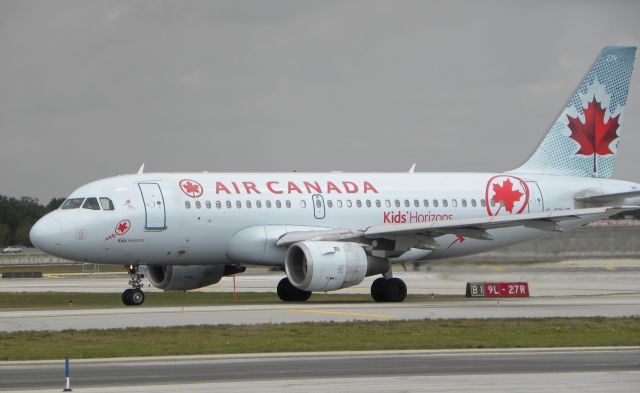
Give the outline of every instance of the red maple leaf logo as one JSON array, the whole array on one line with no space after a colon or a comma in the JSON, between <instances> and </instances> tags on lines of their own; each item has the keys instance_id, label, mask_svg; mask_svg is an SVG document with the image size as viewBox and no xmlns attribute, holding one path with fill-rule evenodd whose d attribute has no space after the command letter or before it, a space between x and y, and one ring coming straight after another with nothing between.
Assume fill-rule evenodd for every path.
<instances>
[{"instance_id":1,"label":"red maple leaf logo","mask_svg":"<svg viewBox=\"0 0 640 393\"><path fill-rule=\"evenodd\" d=\"M122 235L126 233L130 228L131 224L129 220L122 220L116 225L115 232L118 235Z\"/></svg>"},{"instance_id":2,"label":"red maple leaf logo","mask_svg":"<svg viewBox=\"0 0 640 393\"><path fill-rule=\"evenodd\" d=\"M509 213L513 213L514 204L519 201L524 194L518 190L513 190L513 184L510 179L506 179L503 183L501 187L497 182L492 185L494 193L492 200L494 203L500 203Z\"/></svg>"},{"instance_id":3,"label":"red maple leaf logo","mask_svg":"<svg viewBox=\"0 0 640 393\"><path fill-rule=\"evenodd\" d=\"M607 155L614 154L609 146L614 140L618 138L617 131L619 127L619 115L610 117L605 123L605 110L594 97L584 110L584 115L585 121L583 124L579 119L579 117L573 118L568 115L567 116L569 122L568 127L571 131L570 138L576 141L581 146L576 154L588 156L593 154L594 160L594 174L597 170L596 163L596 155Z\"/></svg>"},{"instance_id":4,"label":"red maple leaf logo","mask_svg":"<svg viewBox=\"0 0 640 393\"><path fill-rule=\"evenodd\" d=\"M200 184L192 180L185 179L180 181L180 187L185 194L187 195L195 198L201 196L203 192L202 188Z\"/></svg>"}]
</instances>

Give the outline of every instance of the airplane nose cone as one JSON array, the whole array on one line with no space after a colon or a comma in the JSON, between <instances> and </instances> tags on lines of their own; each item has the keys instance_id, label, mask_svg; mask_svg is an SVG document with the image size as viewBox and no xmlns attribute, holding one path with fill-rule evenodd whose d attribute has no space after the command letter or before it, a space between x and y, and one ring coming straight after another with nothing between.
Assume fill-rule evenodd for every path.
<instances>
[{"instance_id":1,"label":"airplane nose cone","mask_svg":"<svg viewBox=\"0 0 640 393\"><path fill-rule=\"evenodd\" d=\"M33 226L30 232L30 239L35 247L47 253L54 254L61 244L62 240L62 225L60 221L53 217L49 216L45 216L36 222Z\"/></svg>"}]
</instances>

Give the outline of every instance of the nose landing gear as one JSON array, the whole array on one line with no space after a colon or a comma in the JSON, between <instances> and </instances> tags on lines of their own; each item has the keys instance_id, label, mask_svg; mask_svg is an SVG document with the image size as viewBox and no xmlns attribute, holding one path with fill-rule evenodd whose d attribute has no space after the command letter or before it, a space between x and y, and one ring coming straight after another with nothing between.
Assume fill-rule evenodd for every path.
<instances>
[{"instance_id":1,"label":"nose landing gear","mask_svg":"<svg viewBox=\"0 0 640 393\"><path fill-rule=\"evenodd\" d=\"M125 290L122 294L122 300L125 305L132 306L138 306L144 303L145 296L142 290L143 284L142 280L144 277L144 273L142 269L140 269L138 265L130 265L127 267L130 275L129 285L133 287Z\"/></svg>"}]
</instances>

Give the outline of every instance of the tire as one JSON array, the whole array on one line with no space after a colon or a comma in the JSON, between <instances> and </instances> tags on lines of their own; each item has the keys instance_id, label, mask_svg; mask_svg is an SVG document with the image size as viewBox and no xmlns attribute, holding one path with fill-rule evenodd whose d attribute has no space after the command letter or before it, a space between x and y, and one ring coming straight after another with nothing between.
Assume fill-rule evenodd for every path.
<instances>
[{"instance_id":1,"label":"tire","mask_svg":"<svg viewBox=\"0 0 640 393\"><path fill-rule=\"evenodd\" d=\"M402 302L406 298L407 290L406 283L405 285L404 281L398 278L391 278L384 283L383 292L385 300L389 302Z\"/></svg>"},{"instance_id":2,"label":"tire","mask_svg":"<svg viewBox=\"0 0 640 393\"><path fill-rule=\"evenodd\" d=\"M136 290L132 290L129 295L128 298L130 305L137 306L142 305L145 299L144 291L137 289Z\"/></svg>"},{"instance_id":3,"label":"tire","mask_svg":"<svg viewBox=\"0 0 640 393\"><path fill-rule=\"evenodd\" d=\"M277 289L277 293L280 299L285 302L294 301L299 301L303 302L309 299L312 293L308 291L304 291L297 288L293 286L287 277L284 277L278 284Z\"/></svg>"},{"instance_id":4,"label":"tire","mask_svg":"<svg viewBox=\"0 0 640 393\"><path fill-rule=\"evenodd\" d=\"M122 296L122 303L128 306L132 305L129 300L130 294L130 293L134 290L130 288L123 291Z\"/></svg>"},{"instance_id":5,"label":"tire","mask_svg":"<svg viewBox=\"0 0 640 393\"><path fill-rule=\"evenodd\" d=\"M384 302L385 300L383 289L385 282L386 281L384 277L380 277L375 280L374 281L371 286L371 295L374 301L377 302Z\"/></svg>"}]
</instances>

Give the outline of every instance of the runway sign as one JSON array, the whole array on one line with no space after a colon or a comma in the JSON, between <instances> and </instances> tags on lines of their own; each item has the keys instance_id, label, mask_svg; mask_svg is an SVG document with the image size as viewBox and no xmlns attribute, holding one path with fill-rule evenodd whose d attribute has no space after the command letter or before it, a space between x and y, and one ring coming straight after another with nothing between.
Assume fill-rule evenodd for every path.
<instances>
[{"instance_id":1,"label":"runway sign","mask_svg":"<svg viewBox=\"0 0 640 393\"><path fill-rule=\"evenodd\" d=\"M466 286L466 297L529 297L529 290L527 282L468 282Z\"/></svg>"}]
</instances>

